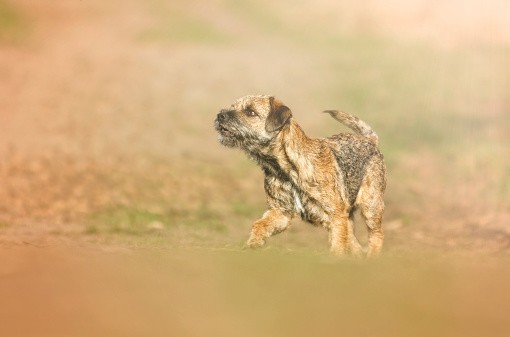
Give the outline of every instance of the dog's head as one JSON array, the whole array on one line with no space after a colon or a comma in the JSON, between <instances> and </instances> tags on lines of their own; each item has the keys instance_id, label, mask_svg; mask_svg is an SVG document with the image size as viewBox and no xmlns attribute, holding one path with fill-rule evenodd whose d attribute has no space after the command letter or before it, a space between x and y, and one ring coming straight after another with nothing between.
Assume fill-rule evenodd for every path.
<instances>
[{"instance_id":1,"label":"dog's head","mask_svg":"<svg viewBox=\"0 0 510 337\"><path fill-rule=\"evenodd\" d=\"M262 95L256 96L245 96L236 100L229 108L221 110L215 121L215 128L218 133L219 142L224 145L230 147L240 147L245 149L262 146L268 144L290 120L292 116L290 109L281 102L272 96Z\"/></svg>"}]
</instances>

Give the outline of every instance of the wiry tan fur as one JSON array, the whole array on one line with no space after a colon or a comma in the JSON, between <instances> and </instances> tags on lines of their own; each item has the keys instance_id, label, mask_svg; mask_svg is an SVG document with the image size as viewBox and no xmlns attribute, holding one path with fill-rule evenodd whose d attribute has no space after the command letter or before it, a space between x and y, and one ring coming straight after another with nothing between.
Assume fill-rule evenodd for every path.
<instances>
[{"instance_id":1,"label":"wiry tan fur","mask_svg":"<svg viewBox=\"0 0 510 337\"><path fill-rule=\"evenodd\" d=\"M349 253L355 256L361 256L364 252L353 232L353 212L359 208L369 230L369 238L367 255L370 257L378 255L382 247L384 236L382 226L384 207L383 195L386 184L384 159L377 147L378 141L377 135L366 123L347 113L331 110L325 111L357 133L342 133L323 139L309 138L295 121L289 108L272 96L259 95L242 97L234 102L231 107L220 112L215 121L215 127L218 132L220 144L231 147L239 147L258 162L265 174L264 184L269 208L262 217L253 224L251 234L247 242L248 247L261 247L268 237L281 232L288 228L291 219L296 216L315 225L324 227L329 230L331 251L339 256Z\"/></svg>"}]
</instances>

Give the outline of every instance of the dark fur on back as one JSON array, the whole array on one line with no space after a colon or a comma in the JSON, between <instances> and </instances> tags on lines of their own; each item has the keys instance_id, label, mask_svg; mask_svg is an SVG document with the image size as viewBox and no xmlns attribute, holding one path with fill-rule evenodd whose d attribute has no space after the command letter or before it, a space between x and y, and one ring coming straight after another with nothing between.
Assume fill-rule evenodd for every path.
<instances>
[{"instance_id":1,"label":"dark fur on back","mask_svg":"<svg viewBox=\"0 0 510 337\"><path fill-rule=\"evenodd\" d=\"M383 156L371 141L364 137L353 134L346 133L342 133L327 138L331 149L335 157L341 173L346 191L346 195L350 206L354 206L355 201L360 188L361 184L366 172L366 168L373 156Z\"/></svg>"}]
</instances>

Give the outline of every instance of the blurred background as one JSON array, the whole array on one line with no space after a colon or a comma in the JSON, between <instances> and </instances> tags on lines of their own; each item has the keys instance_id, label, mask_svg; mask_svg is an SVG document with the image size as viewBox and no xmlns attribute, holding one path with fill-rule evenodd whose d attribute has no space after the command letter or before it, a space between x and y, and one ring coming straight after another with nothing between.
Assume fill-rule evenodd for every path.
<instances>
[{"instance_id":1,"label":"blurred background","mask_svg":"<svg viewBox=\"0 0 510 337\"><path fill-rule=\"evenodd\" d=\"M338 317L325 314L338 309L334 298L347 296L349 310L339 311L349 324L345 331L359 331L366 308L377 317L380 335L417 335L415 329L424 335L477 335L478 328L495 336L505 335L498 325L504 319L493 310L495 302L478 296L467 301L487 314L466 310L465 296L493 286L496 277L480 280L481 264L506 273L510 249L510 4L504 0L405 1L401 0L342 1L162 0L50 0L0 0L0 251L4 259L0 275L9 275L14 291L5 288L19 312L6 305L4 311L21 320L24 312L15 295L30 287L36 294L29 303L50 301L57 308L52 317L65 313L79 322L72 330L44 330L44 314L32 325L39 336L105 334L126 336L127 330L147 334L148 321L155 326L152 334L198 335L210 330L212 335L308 335L316 330L334 336ZM245 94L272 94L292 108L295 118L309 135L321 138L347 129L319 111L337 108L359 116L377 130L388 171L385 220L386 238L382 263L368 266L330 264L326 231L295 221L290 230L270 240L268 250L259 255L240 251L251 225L265 210L262 172L243 153L219 146L212 124L218 110ZM87 279L122 289L116 298L99 287L89 289L99 304L120 312L112 320L97 320L111 311L101 310L78 295ZM326 286L316 297L306 297L317 317L307 326L308 313L292 295L319 284ZM201 303L197 293L209 299L216 316L195 326L193 307ZM190 285L186 293L171 292L185 308L181 312L159 298L167 286L177 288ZM76 273L78 269L89 271L55 293L45 289L61 289L50 275ZM64 309L71 300L97 324L86 325ZM116 271L118 263L133 263L123 274L137 280L123 284ZM276 308L268 311L260 304L249 306L268 294ZM483 324L461 330L470 317L482 317ZM275 284L272 292L250 279L250 275ZM141 303L150 308L126 315L130 303ZM172 330L159 310L168 312L180 330ZM336 285L361 284L352 291L336 292ZM148 293L132 293L139 283L150 285ZM378 282L388 285L389 293L378 296ZM508 304L508 291L491 299ZM276 323L276 317L293 324L290 330ZM459 290L460 281L474 278L475 282ZM96 270L104 271L107 281L96 279ZM377 312L388 303L394 303L384 315ZM225 329L232 314L239 322ZM387 322L396 320L401 329L391 329ZM397 289L405 289L396 300L390 294ZM364 241L363 225L358 223L358 233ZM46 311L35 304L34 314ZM140 251L157 255L141 258ZM361 335L375 335L368 327ZM130 317L145 317L137 324ZM378 274L393 275L380 281ZM435 260L434 268L422 263ZM432 284L428 291L415 291ZM357 291L365 293L359 302ZM440 296L440 303L428 297Z\"/></svg>"}]
</instances>

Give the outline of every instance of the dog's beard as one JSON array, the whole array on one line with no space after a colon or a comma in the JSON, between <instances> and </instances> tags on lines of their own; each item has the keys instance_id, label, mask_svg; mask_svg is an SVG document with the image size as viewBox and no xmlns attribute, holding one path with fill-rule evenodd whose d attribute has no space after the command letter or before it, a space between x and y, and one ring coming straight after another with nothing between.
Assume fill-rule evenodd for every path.
<instances>
[{"instance_id":1,"label":"dog's beard","mask_svg":"<svg viewBox=\"0 0 510 337\"><path fill-rule=\"evenodd\" d=\"M218 134L218 141L223 145L229 147L234 147L239 146L235 130L234 130L230 127L219 123L218 120L215 120L215 128Z\"/></svg>"},{"instance_id":2,"label":"dog's beard","mask_svg":"<svg viewBox=\"0 0 510 337\"><path fill-rule=\"evenodd\" d=\"M254 133L254 131L247 127L241 124L233 122L225 122L221 123L217 120L215 120L215 128L217 132L219 143L227 147L236 147L246 151L247 153L257 152L268 145L271 141L271 137L267 135L261 135Z\"/></svg>"}]
</instances>

